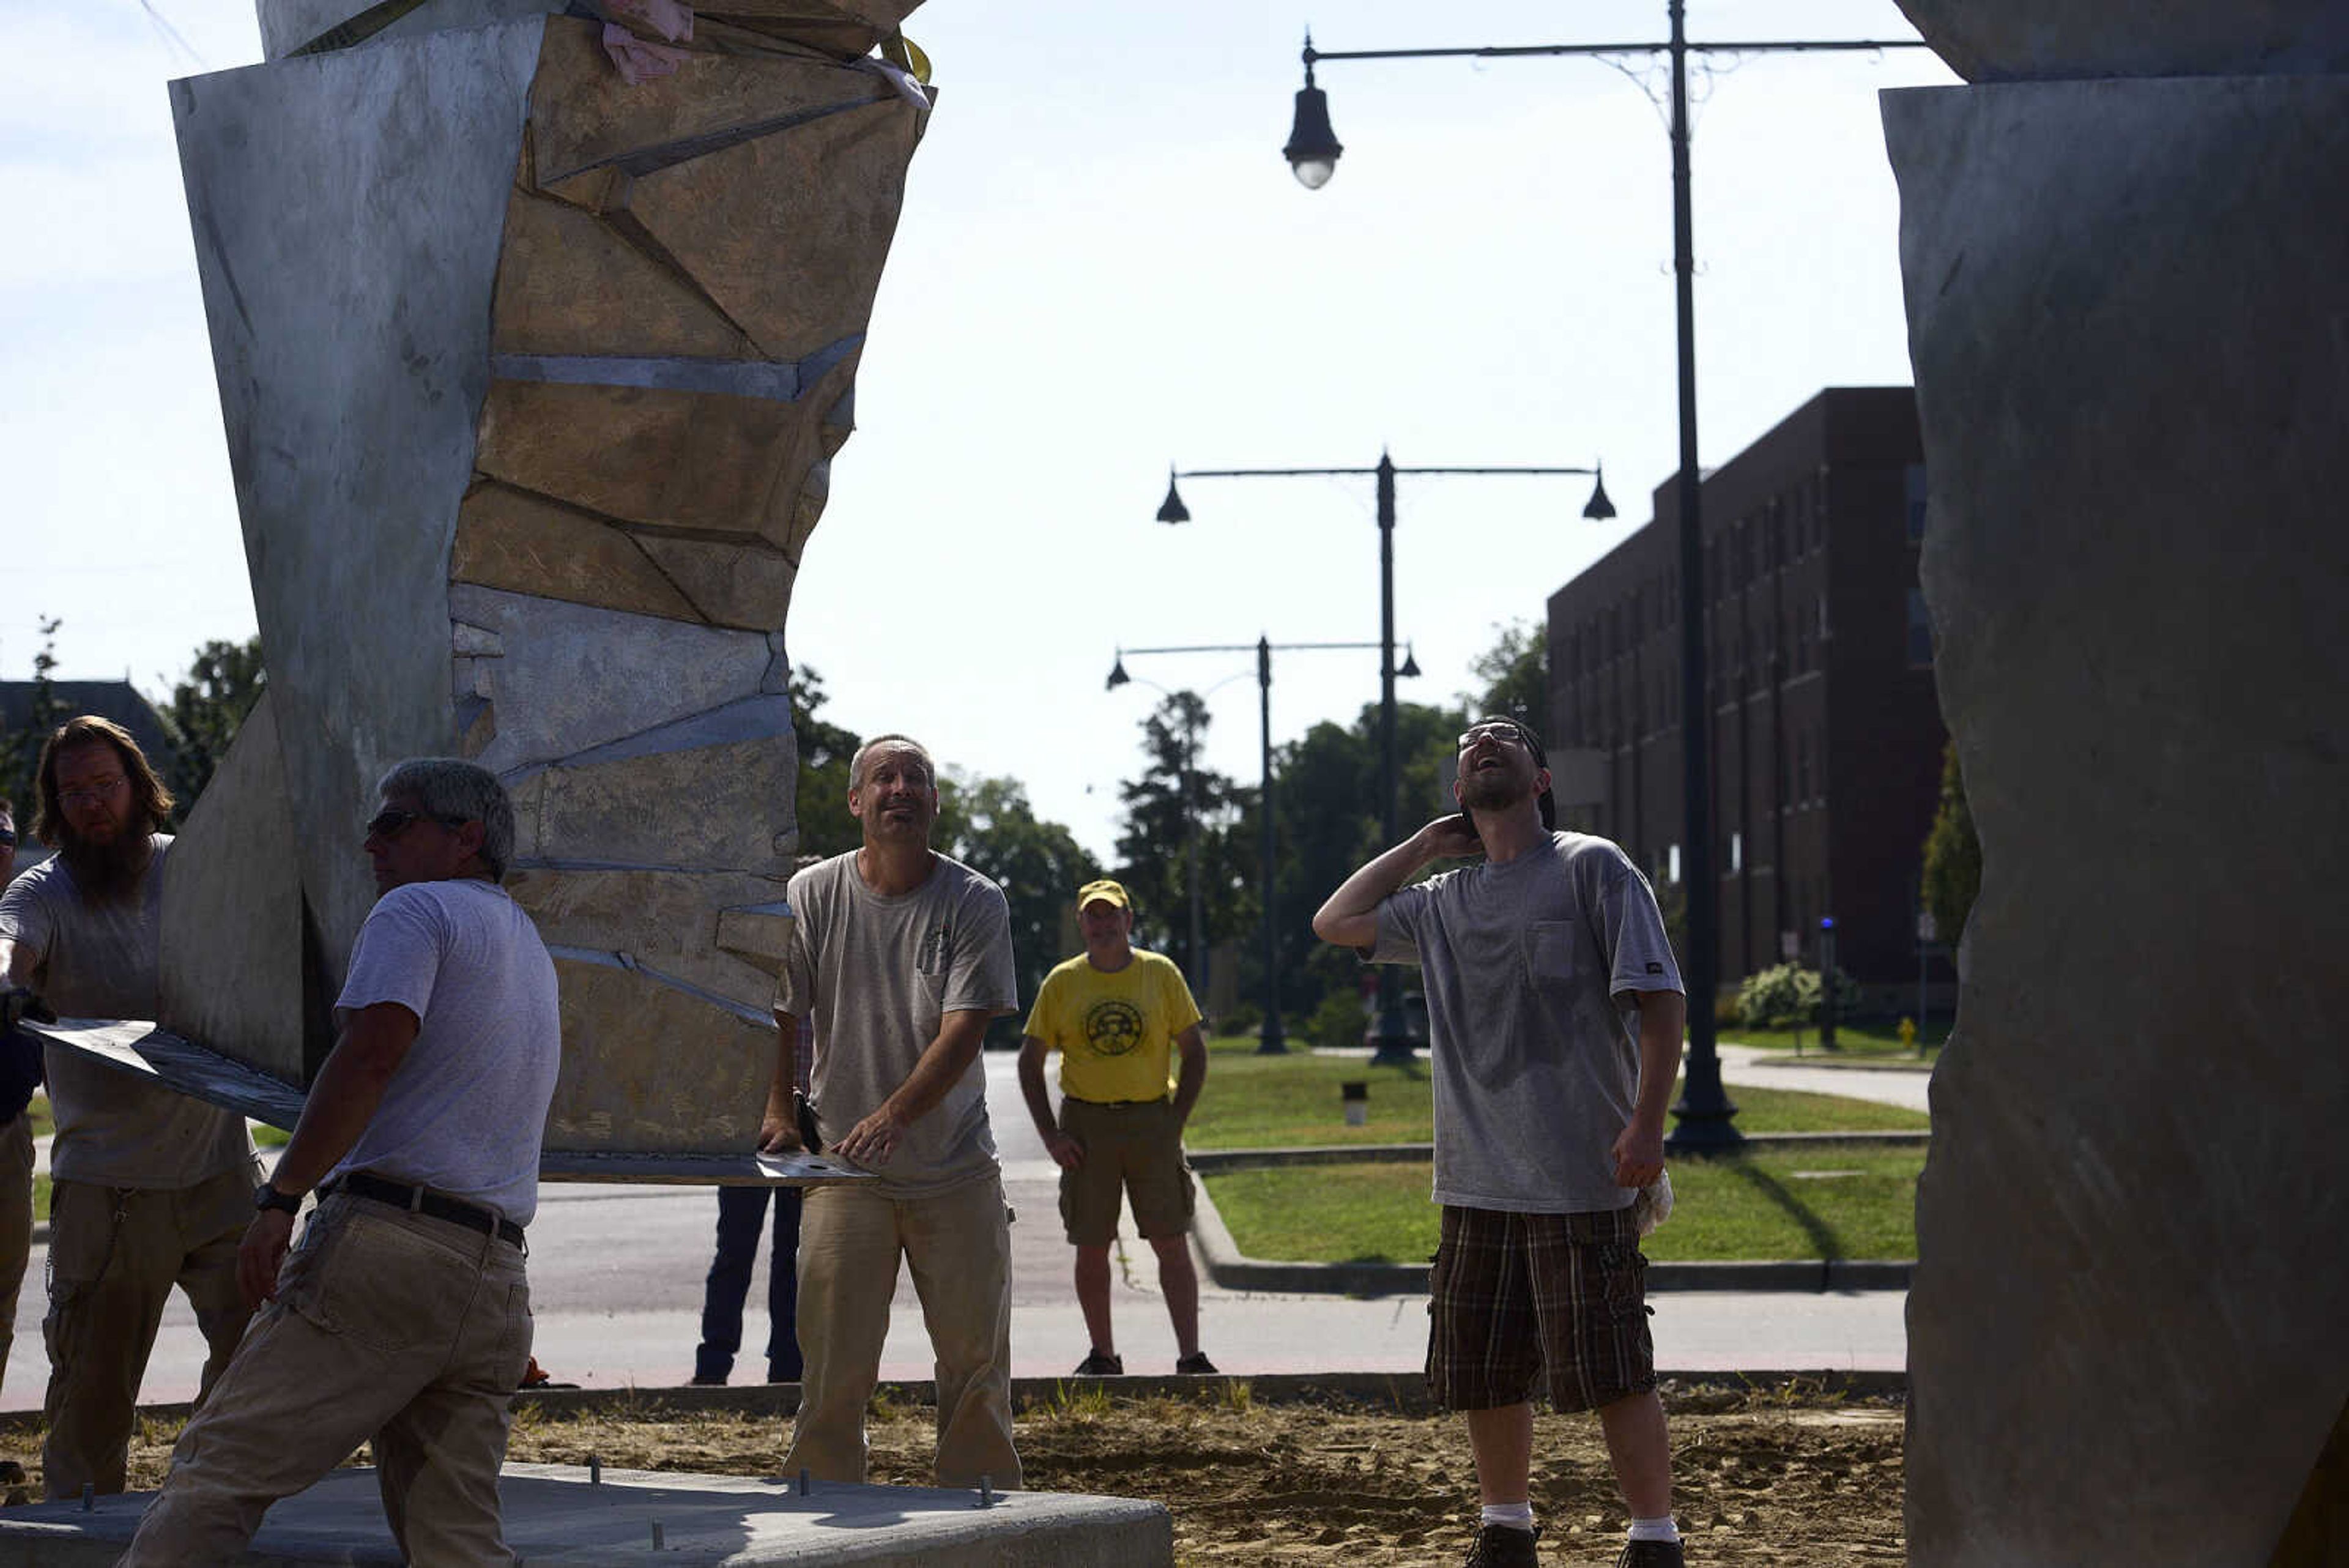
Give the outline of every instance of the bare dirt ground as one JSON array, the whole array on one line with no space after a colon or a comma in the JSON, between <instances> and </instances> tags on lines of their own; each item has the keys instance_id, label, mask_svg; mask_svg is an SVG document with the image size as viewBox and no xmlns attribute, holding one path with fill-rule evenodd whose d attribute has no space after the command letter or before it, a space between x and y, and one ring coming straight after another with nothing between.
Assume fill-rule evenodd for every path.
<instances>
[{"instance_id":1,"label":"bare dirt ground","mask_svg":"<svg viewBox=\"0 0 2349 1568\"><path fill-rule=\"evenodd\" d=\"M1475 1475L1458 1419L1350 1403L1268 1405L1235 1382L1203 1398L1116 1397L1081 1392L1021 1412L1017 1431L1030 1488L1149 1498L1171 1511L1179 1564L1332 1563L1361 1568L1458 1563L1474 1522ZM1901 1562L1901 1413L1897 1403L1789 1394L1666 1389L1677 1463L1676 1511L1692 1564L1727 1568ZM772 1417L665 1412L645 1408L573 1416L521 1410L509 1453L518 1460L724 1473L771 1476L779 1468L788 1424ZM1625 1524L1595 1418L1539 1415L1532 1501L1544 1527L1543 1562L1557 1568L1612 1564ZM928 1484L933 1414L882 1398L869 1428L875 1482ZM177 1423L144 1421L131 1458L133 1489L159 1484Z\"/></svg>"}]
</instances>

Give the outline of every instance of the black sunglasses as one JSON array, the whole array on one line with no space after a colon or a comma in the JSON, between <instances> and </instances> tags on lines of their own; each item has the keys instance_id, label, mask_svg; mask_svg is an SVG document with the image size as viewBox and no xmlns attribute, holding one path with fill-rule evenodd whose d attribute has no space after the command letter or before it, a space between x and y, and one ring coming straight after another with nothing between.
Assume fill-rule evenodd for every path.
<instances>
[{"instance_id":1,"label":"black sunglasses","mask_svg":"<svg viewBox=\"0 0 2349 1568\"><path fill-rule=\"evenodd\" d=\"M366 826L366 836L388 841L397 837L411 824L419 820L431 820L452 829L462 826L470 819L409 811L398 808L387 808L370 819Z\"/></svg>"},{"instance_id":2,"label":"black sunglasses","mask_svg":"<svg viewBox=\"0 0 2349 1568\"><path fill-rule=\"evenodd\" d=\"M14 829L0 828L0 847L12 847L19 843L18 834Z\"/></svg>"}]
</instances>

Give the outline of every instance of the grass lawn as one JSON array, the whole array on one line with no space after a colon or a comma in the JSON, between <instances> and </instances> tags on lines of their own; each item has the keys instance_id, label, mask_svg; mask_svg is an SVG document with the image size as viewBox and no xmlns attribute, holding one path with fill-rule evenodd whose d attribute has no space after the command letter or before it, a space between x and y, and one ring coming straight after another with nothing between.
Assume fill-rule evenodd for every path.
<instances>
[{"instance_id":1,"label":"grass lawn","mask_svg":"<svg viewBox=\"0 0 2349 1568\"><path fill-rule=\"evenodd\" d=\"M47 1221L49 1217L51 1205L51 1179L47 1172L36 1172L34 1180L33 1206L36 1223Z\"/></svg>"},{"instance_id":2,"label":"grass lawn","mask_svg":"<svg viewBox=\"0 0 2349 1568\"><path fill-rule=\"evenodd\" d=\"M33 1135L37 1137L54 1135L55 1127L53 1113L45 1093L36 1093L31 1098L25 1113L29 1119Z\"/></svg>"},{"instance_id":3,"label":"grass lawn","mask_svg":"<svg viewBox=\"0 0 2349 1568\"><path fill-rule=\"evenodd\" d=\"M1251 1043L1235 1050L1219 1042L1211 1055L1207 1083L1185 1135L1192 1149L1209 1149L1427 1142L1432 1139L1432 1088L1424 1059L1397 1066L1375 1066L1364 1059L1321 1057L1300 1052L1273 1056L1255 1055ZM1840 1096L1737 1086L1729 1091L1742 1129L1751 1132L1924 1130L1930 1125L1924 1114ZM1345 1126L1340 1085L1352 1080L1369 1084L1368 1123L1360 1128Z\"/></svg>"},{"instance_id":4,"label":"grass lawn","mask_svg":"<svg viewBox=\"0 0 2349 1568\"><path fill-rule=\"evenodd\" d=\"M1837 1050L1834 1053L1822 1052L1816 1027L1807 1027L1800 1031L1722 1024L1717 1037L1723 1042L1772 1049L1857 1058L1881 1057L1913 1063L1920 1059L1914 1045L1904 1044L1899 1037L1897 1022L1873 1021L1860 1024L1840 1023L1837 1029ZM1919 1033L1926 1049L1921 1059L1929 1064L1936 1059L1952 1027L1947 1016L1930 1020Z\"/></svg>"},{"instance_id":5,"label":"grass lawn","mask_svg":"<svg viewBox=\"0 0 2349 1568\"><path fill-rule=\"evenodd\" d=\"M1656 1261L1902 1259L1915 1257L1914 1200L1926 1151L1843 1147L1764 1152L1714 1159L1677 1158L1670 1165L1676 1203L1672 1217L1642 1243L1648 1257ZM1261 1260L1422 1262L1432 1256L1438 1238L1438 1211L1429 1199L1430 1170L1424 1164L1361 1164L1231 1172L1206 1179L1214 1201L1243 1253Z\"/></svg>"}]
</instances>

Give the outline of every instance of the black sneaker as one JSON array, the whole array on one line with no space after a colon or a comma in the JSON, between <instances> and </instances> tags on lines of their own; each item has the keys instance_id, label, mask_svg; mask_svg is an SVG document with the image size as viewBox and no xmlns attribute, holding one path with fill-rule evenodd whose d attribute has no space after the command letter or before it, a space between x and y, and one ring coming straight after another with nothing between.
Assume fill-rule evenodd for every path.
<instances>
[{"instance_id":1,"label":"black sneaker","mask_svg":"<svg viewBox=\"0 0 2349 1568\"><path fill-rule=\"evenodd\" d=\"M1218 1369L1204 1352L1195 1352L1190 1355L1180 1357L1175 1365L1174 1373L1179 1376L1218 1376Z\"/></svg>"},{"instance_id":2,"label":"black sneaker","mask_svg":"<svg viewBox=\"0 0 2349 1568\"><path fill-rule=\"evenodd\" d=\"M1079 1365L1071 1375L1081 1376L1109 1376L1123 1375L1122 1357L1092 1350Z\"/></svg>"},{"instance_id":3,"label":"black sneaker","mask_svg":"<svg viewBox=\"0 0 2349 1568\"><path fill-rule=\"evenodd\" d=\"M1481 1526L1463 1568L1540 1568L1537 1544L1539 1529L1526 1530L1506 1525L1488 1524Z\"/></svg>"},{"instance_id":4,"label":"black sneaker","mask_svg":"<svg viewBox=\"0 0 2349 1568\"><path fill-rule=\"evenodd\" d=\"M1627 1542L1614 1568L1684 1568L1683 1546L1681 1542Z\"/></svg>"}]
</instances>

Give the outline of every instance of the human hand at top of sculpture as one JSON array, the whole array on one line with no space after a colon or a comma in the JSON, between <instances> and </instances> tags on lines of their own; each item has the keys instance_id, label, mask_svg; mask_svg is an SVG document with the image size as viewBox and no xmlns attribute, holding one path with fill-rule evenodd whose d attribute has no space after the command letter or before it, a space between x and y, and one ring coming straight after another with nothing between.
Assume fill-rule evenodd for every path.
<instances>
[{"instance_id":1,"label":"human hand at top of sculpture","mask_svg":"<svg viewBox=\"0 0 2349 1568\"><path fill-rule=\"evenodd\" d=\"M633 87L651 78L671 75L688 57L688 51L668 47L692 38L693 12L677 0L601 0L600 8L606 18L601 39L605 50L628 86ZM639 35L649 33L668 42L657 43Z\"/></svg>"},{"instance_id":2,"label":"human hand at top of sculpture","mask_svg":"<svg viewBox=\"0 0 2349 1568\"><path fill-rule=\"evenodd\" d=\"M684 43L692 38L694 17L691 8L674 0L602 0L599 7L609 22L623 25L636 33L652 33L668 43Z\"/></svg>"}]
</instances>

